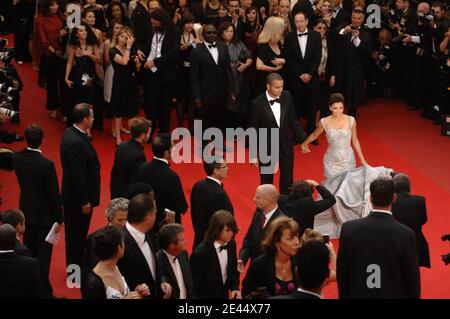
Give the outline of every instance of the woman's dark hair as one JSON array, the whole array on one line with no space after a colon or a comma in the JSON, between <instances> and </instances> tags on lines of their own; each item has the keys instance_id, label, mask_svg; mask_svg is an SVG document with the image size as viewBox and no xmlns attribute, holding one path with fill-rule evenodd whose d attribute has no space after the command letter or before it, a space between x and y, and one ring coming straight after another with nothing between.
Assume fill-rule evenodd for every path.
<instances>
[{"instance_id":1,"label":"woman's dark hair","mask_svg":"<svg viewBox=\"0 0 450 319\"><path fill-rule=\"evenodd\" d=\"M39 0L38 5L38 13L41 15L46 16L50 15L50 6L51 6L55 3L57 3L57 0Z\"/></svg>"},{"instance_id":2,"label":"woman's dark hair","mask_svg":"<svg viewBox=\"0 0 450 319\"><path fill-rule=\"evenodd\" d=\"M329 265L330 258L328 249L325 244L318 241L310 241L300 247L296 256L297 272L300 285L302 289L312 289L319 288L329 276L330 272Z\"/></svg>"},{"instance_id":3,"label":"woman's dark hair","mask_svg":"<svg viewBox=\"0 0 450 319\"><path fill-rule=\"evenodd\" d=\"M257 8L258 7L253 6L249 6L251 7L246 8L245 13L245 15L249 14L252 10L256 11L256 18L254 24L254 30L251 31L254 31L257 27L258 29L261 25L259 12ZM251 24L246 22L246 24L250 25Z\"/></svg>"},{"instance_id":4,"label":"woman's dark hair","mask_svg":"<svg viewBox=\"0 0 450 319\"><path fill-rule=\"evenodd\" d=\"M296 199L304 198L307 197L311 197L313 193L313 190L311 186L306 181L302 180L296 180L298 181L294 181L294 182L290 188L290 197Z\"/></svg>"},{"instance_id":5,"label":"woman's dark hair","mask_svg":"<svg viewBox=\"0 0 450 319\"><path fill-rule=\"evenodd\" d=\"M113 226L107 226L97 230L91 234L93 242L93 249L96 255L100 261L107 260L112 258L116 255L118 248L123 242L123 234L122 230L117 227Z\"/></svg>"},{"instance_id":6,"label":"woman's dark hair","mask_svg":"<svg viewBox=\"0 0 450 319\"><path fill-rule=\"evenodd\" d=\"M224 21L226 22L221 23L219 27L217 32L220 40L223 42L224 40L222 36L224 31L225 31L230 27L234 28L233 29L233 37L231 40L232 43L237 43L238 41L237 35L236 33L236 29L233 23L228 21Z\"/></svg>"},{"instance_id":7,"label":"woman's dark hair","mask_svg":"<svg viewBox=\"0 0 450 319\"><path fill-rule=\"evenodd\" d=\"M213 214L209 221L209 226L205 234L204 241L212 244L218 239L225 226L226 226L232 230L235 236L239 230L235 219L233 215L229 211L223 210L219 210Z\"/></svg>"},{"instance_id":8,"label":"woman's dark hair","mask_svg":"<svg viewBox=\"0 0 450 319\"><path fill-rule=\"evenodd\" d=\"M273 222L271 222L265 235L265 237L261 243L261 248L264 253L271 254L276 254L276 248L275 244L281 241L281 238L283 234L284 230L289 230L291 234L299 234L299 226L296 221L291 218L284 216L276 218Z\"/></svg>"},{"instance_id":9,"label":"woman's dark hair","mask_svg":"<svg viewBox=\"0 0 450 319\"><path fill-rule=\"evenodd\" d=\"M112 13L112 11L113 7L118 6L120 7L121 11L121 21L122 25L126 26L130 26L130 20L126 13L126 9L123 4L120 1L116 0L112 0L108 5L106 12L106 17L110 25L111 24L112 24L114 20Z\"/></svg>"},{"instance_id":10,"label":"woman's dark hair","mask_svg":"<svg viewBox=\"0 0 450 319\"><path fill-rule=\"evenodd\" d=\"M70 35L69 39L69 43L70 45L75 47L79 47L80 45L79 39L77 35L78 31L81 26L84 26L86 30L87 34L86 43L88 45L96 45L98 44L98 40L94 32L90 26L89 26L84 22L82 22L80 26L80 27L76 27L72 29Z\"/></svg>"},{"instance_id":11,"label":"woman's dark hair","mask_svg":"<svg viewBox=\"0 0 450 319\"><path fill-rule=\"evenodd\" d=\"M336 103L345 103L345 99L343 95L340 93L332 93L329 98L328 105L331 106Z\"/></svg>"},{"instance_id":12,"label":"woman's dark hair","mask_svg":"<svg viewBox=\"0 0 450 319\"><path fill-rule=\"evenodd\" d=\"M315 23L314 22L314 27L315 27L320 24L321 24L325 25L328 30L329 28L327 24L324 19L317 19Z\"/></svg>"},{"instance_id":13,"label":"woman's dark hair","mask_svg":"<svg viewBox=\"0 0 450 319\"><path fill-rule=\"evenodd\" d=\"M195 22L195 18L194 15L190 14L184 14L181 19L179 24L182 29L184 25L188 23L193 23Z\"/></svg>"},{"instance_id":14,"label":"woman's dark hair","mask_svg":"<svg viewBox=\"0 0 450 319\"><path fill-rule=\"evenodd\" d=\"M114 28L117 23L123 27L124 27L121 22L117 21L113 21L109 26L107 32L107 39L109 39L112 43L114 40L113 38L114 34Z\"/></svg>"}]
</instances>

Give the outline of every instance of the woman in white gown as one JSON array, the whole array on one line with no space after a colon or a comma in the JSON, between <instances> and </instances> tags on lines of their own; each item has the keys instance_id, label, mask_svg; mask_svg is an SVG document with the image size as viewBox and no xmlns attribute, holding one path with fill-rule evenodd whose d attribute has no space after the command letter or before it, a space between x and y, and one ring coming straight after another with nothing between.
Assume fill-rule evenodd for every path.
<instances>
[{"instance_id":1,"label":"woman in white gown","mask_svg":"<svg viewBox=\"0 0 450 319\"><path fill-rule=\"evenodd\" d=\"M389 176L391 170L384 167L372 167L368 165L364 158L357 135L356 122L353 117L344 114L344 97L338 93L330 95L329 104L332 114L320 120L315 131L309 136L301 146L303 153L309 152L308 144L318 138L321 133L325 131L328 143L328 148L324 157L324 173L325 179L322 184L333 193L336 199L336 204L331 208L315 217L314 229L322 234L329 234L331 238L339 237L341 225L347 221L364 217L370 212L369 189L370 183L379 176ZM355 157L351 144L352 144L361 162L362 167L356 168Z\"/></svg>"}]
</instances>

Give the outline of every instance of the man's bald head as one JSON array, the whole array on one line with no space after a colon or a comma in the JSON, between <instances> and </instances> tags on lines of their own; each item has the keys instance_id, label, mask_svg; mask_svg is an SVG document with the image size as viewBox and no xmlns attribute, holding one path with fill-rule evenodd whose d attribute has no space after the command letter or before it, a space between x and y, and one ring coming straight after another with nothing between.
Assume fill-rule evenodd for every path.
<instances>
[{"instance_id":1,"label":"man's bald head","mask_svg":"<svg viewBox=\"0 0 450 319\"><path fill-rule=\"evenodd\" d=\"M4 224L0 226L0 250L13 250L15 246L16 242L16 230L12 225L8 224Z\"/></svg>"},{"instance_id":2,"label":"man's bald head","mask_svg":"<svg viewBox=\"0 0 450 319\"><path fill-rule=\"evenodd\" d=\"M257 187L254 199L256 206L264 212L268 212L272 210L276 207L279 195L279 194L275 186L271 184L264 184Z\"/></svg>"}]
</instances>

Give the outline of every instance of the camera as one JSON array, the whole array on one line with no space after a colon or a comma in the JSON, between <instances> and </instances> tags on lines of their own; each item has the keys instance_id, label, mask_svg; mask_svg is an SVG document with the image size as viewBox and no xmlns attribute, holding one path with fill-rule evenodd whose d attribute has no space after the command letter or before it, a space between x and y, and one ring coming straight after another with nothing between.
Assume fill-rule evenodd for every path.
<instances>
[{"instance_id":1,"label":"camera","mask_svg":"<svg viewBox=\"0 0 450 319\"><path fill-rule=\"evenodd\" d=\"M418 21L422 24L426 26L428 26L433 22L434 18L434 16L432 14L420 12L418 14Z\"/></svg>"},{"instance_id":2,"label":"camera","mask_svg":"<svg viewBox=\"0 0 450 319\"><path fill-rule=\"evenodd\" d=\"M324 234L323 236L322 234L324 241L324 243L327 244L329 243L329 235L328 234Z\"/></svg>"}]
</instances>

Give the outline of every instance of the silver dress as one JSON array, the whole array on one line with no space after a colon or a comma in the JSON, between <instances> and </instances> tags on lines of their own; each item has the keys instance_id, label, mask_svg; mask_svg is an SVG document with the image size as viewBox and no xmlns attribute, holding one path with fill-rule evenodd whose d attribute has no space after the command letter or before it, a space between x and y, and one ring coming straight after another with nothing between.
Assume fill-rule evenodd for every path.
<instances>
[{"instance_id":1,"label":"silver dress","mask_svg":"<svg viewBox=\"0 0 450 319\"><path fill-rule=\"evenodd\" d=\"M338 238L342 224L347 221L364 217L370 212L372 208L369 199L370 192L369 188L372 181L380 176L385 176L389 177L391 170L384 167L378 167L362 166L355 169L355 158L353 150L351 146L352 133L351 129L354 123L354 118L350 116L350 126L345 129L332 129L326 127L324 118L321 119L321 123L325 131L328 143L328 148L324 158L324 173L325 179L322 184L336 197L336 204L331 208L320 214L315 217L314 229L322 234L328 234L332 238Z\"/></svg>"}]
</instances>

